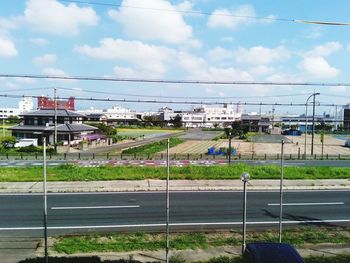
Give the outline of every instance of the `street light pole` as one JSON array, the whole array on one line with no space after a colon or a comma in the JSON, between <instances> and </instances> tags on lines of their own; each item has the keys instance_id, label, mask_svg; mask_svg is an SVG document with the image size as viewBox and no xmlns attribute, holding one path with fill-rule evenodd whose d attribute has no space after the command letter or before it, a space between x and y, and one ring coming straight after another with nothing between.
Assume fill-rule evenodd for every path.
<instances>
[{"instance_id":1,"label":"street light pole","mask_svg":"<svg viewBox=\"0 0 350 263\"><path fill-rule=\"evenodd\" d=\"M249 173L246 173L246 172L241 175L241 179L243 183L243 227L242 244L242 258L246 247L246 210L247 196L247 192L246 185L250 178L250 177Z\"/></svg>"},{"instance_id":2,"label":"street light pole","mask_svg":"<svg viewBox=\"0 0 350 263\"><path fill-rule=\"evenodd\" d=\"M280 177L280 207L279 226L279 243L283 242L282 241L282 229L283 211L283 187L284 169L284 140L282 140L281 143L281 158Z\"/></svg>"},{"instance_id":3,"label":"street light pole","mask_svg":"<svg viewBox=\"0 0 350 263\"><path fill-rule=\"evenodd\" d=\"M232 135L230 134L232 134L230 130L229 135L229 149L228 147L229 154L228 152L229 156L228 154L229 160L229 167L231 164L231 151L232 153L231 145Z\"/></svg>"},{"instance_id":4,"label":"street light pole","mask_svg":"<svg viewBox=\"0 0 350 263\"><path fill-rule=\"evenodd\" d=\"M169 229L170 213L169 208L170 210L170 201L169 188L170 170L170 140L168 137L167 142L167 171L166 190L166 263L169 263Z\"/></svg>"},{"instance_id":5,"label":"street light pole","mask_svg":"<svg viewBox=\"0 0 350 263\"><path fill-rule=\"evenodd\" d=\"M312 133L311 150L311 156L313 156L314 150L314 140L315 124L315 99L316 95L320 95L320 93L314 93L313 96L313 108L312 125Z\"/></svg>"},{"instance_id":6,"label":"street light pole","mask_svg":"<svg viewBox=\"0 0 350 263\"><path fill-rule=\"evenodd\" d=\"M48 263L48 242L47 223L47 193L46 180L47 182L46 173L46 137L43 137L43 188L44 208L43 218L44 222L44 233L45 257L45 263Z\"/></svg>"},{"instance_id":7,"label":"street light pole","mask_svg":"<svg viewBox=\"0 0 350 263\"><path fill-rule=\"evenodd\" d=\"M314 97L314 101L316 95L320 95L320 93L314 93L310 95L307 99L305 105L306 109L305 110L305 133L304 150L304 159L306 159L307 147L307 140L308 124L308 112L307 114L308 103L311 97ZM314 119L314 112L313 114L313 121ZM313 149L311 154L312 156L313 154Z\"/></svg>"}]
</instances>

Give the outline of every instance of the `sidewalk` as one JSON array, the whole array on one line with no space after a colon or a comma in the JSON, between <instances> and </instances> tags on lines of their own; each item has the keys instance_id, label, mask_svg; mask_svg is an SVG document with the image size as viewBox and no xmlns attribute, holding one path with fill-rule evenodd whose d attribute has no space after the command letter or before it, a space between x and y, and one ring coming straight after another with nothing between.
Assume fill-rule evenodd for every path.
<instances>
[{"instance_id":1,"label":"sidewalk","mask_svg":"<svg viewBox=\"0 0 350 263\"><path fill-rule=\"evenodd\" d=\"M197 249L193 250L189 249L181 250L170 250L170 256L178 257L184 259L188 262L206 261L211 258L223 256L232 257L241 257L241 246L222 246L220 247L213 247L205 249ZM142 262L157 261L161 262L165 260L165 250L158 250L156 251L140 251L120 252L90 253L79 253L71 255L72 257L97 256L104 260L116 260L123 259L128 260L131 258ZM349 254L350 248L349 246L330 244L320 244L316 245L306 245L301 248L297 248L297 250L303 258L311 256L321 256L328 257L345 254ZM51 250L50 253L51 256L65 257L68 255L57 253ZM43 248L41 244L37 251L37 256L43 256Z\"/></svg>"},{"instance_id":2,"label":"sidewalk","mask_svg":"<svg viewBox=\"0 0 350 263\"><path fill-rule=\"evenodd\" d=\"M164 191L166 184L164 180L135 180L133 181L123 180L121 181L106 181L72 182L48 182L47 185L48 192L57 193L92 192L121 192L144 191ZM234 190L241 191L243 186L241 180L172 180L170 183L170 191L230 191ZM284 180L284 190L334 190L339 189L350 190L350 180L346 179L328 180ZM0 185L0 193L40 193L44 190L41 182L2 182ZM251 180L248 184L248 190L280 190L280 180Z\"/></svg>"}]
</instances>

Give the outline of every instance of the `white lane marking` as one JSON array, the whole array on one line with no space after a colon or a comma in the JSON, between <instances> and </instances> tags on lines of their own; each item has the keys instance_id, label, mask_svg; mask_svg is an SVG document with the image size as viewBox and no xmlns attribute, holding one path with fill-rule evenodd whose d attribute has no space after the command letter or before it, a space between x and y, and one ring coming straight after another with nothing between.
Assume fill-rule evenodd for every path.
<instances>
[{"instance_id":1,"label":"white lane marking","mask_svg":"<svg viewBox=\"0 0 350 263\"><path fill-rule=\"evenodd\" d=\"M153 224L141 224L119 225L101 225L79 226L64 226L48 227L49 230L54 230L75 229L91 229L114 228L126 228L149 227L163 227L167 225L164 223L155 223ZM242 222L195 222L193 223L170 223L169 226L207 226L228 225L242 225ZM340 220L334 219L336 220L313 220L291 221L283 221L283 224L296 224L317 223L345 223L350 222L350 219L338 219ZM38 230L43 230L43 227L10 227L6 228L0 228L0 232L1 231ZM248 225L268 225L279 224L279 221L255 221L251 222L247 222Z\"/></svg>"},{"instance_id":2,"label":"white lane marking","mask_svg":"<svg viewBox=\"0 0 350 263\"><path fill-rule=\"evenodd\" d=\"M344 205L344 202L328 202L326 203L283 203L283 206L314 206L331 205ZM274 203L272 204L268 204L268 206L280 206L280 204L278 203Z\"/></svg>"},{"instance_id":3,"label":"white lane marking","mask_svg":"<svg viewBox=\"0 0 350 263\"><path fill-rule=\"evenodd\" d=\"M128 206L97 206L79 207L54 207L50 208L53 210L72 210L89 209L113 209L130 208L140 208L140 205L132 205Z\"/></svg>"},{"instance_id":4,"label":"white lane marking","mask_svg":"<svg viewBox=\"0 0 350 263\"><path fill-rule=\"evenodd\" d=\"M148 194L163 193L167 193L164 191L123 191L119 192L113 191L108 192L69 192L49 193L47 194L52 196L59 195L100 195L121 194ZM242 190L196 190L198 191L190 190L172 190L171 193L242 193ZM317 189L315 190L312 189L308 190L284 190L284 192L297 193L305 193L326 192L350 192L350 189ZM42 196L44 193L0 193L0 196ZM250 190L249 193L279 193L279 190ZM54 183L53 181L48 183Z\"/></svg>"}]
</instances>

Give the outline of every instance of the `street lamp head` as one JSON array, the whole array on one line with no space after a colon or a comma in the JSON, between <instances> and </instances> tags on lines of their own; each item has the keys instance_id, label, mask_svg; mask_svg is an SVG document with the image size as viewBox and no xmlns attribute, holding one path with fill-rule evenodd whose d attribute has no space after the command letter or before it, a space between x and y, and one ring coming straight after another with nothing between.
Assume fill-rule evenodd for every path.
<instances>
[{"instance_id":1,"label":"street lamp head","mask_svg":"<svg viewBox=\"0 0 350 263\"><path fill-rule=\"evenodd\" d=\"M318 92L313 94L316 95L314 96L319 95L321 94Z\"/></svg>"},{"instance_id":2,"label":"street lamp head","mask_svg":"<svg viewBox=\"0 0 350 263\"><path fill-rule=\"evenodd\" d=\"M241 179L243 182L248 182L250 180L250 176L249 173L245 172L243 174L242 172Z\"/></svg>"}]
</instances>

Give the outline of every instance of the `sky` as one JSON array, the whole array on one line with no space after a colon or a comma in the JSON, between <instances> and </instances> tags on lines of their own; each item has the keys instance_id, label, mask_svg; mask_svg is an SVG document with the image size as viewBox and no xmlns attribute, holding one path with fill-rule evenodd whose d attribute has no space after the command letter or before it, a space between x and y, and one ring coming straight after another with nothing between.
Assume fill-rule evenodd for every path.
<instances>
[{"instance_id":1,"label":"sky","mask_svg":"<svg viewBox=\"0 0 350 263\"><path fill-rule=\"evenodd\" d=\"M350 83L350 26L328 26L293 22L292 20L302 20L342 22L349 22L350 1L344 0L330 1L322 0L316 1L294 0L275 1L207 0L95 0L93 5L86 1L30 0L2 0L0 11L0 74L30 74L64 76L85 76L119 78L177 80L244 81L341 83ZM15 78L0 78L0 94L41 95L53 96L53 87L58 88L58 97L74 96L79 97L129 99L147 99L151 96L157 96L157 101L178 96L180 101L193 100L199 97L204 101L265 102L305 103L307 97L315 91L320 93L316 101L323 103L345 104L350 102L350 88L343 86L332 87L320 86L215 85L169 84L63 80L46 80ZM77 109L111 107L115 102L76 101ZM124 103L118 105L146 111L154 111L166 104ZM303 113L304 107L277 107L277 112ZM16 107L18 99L0 98L0 106ZM335 107L318 107L318 111L333 112ZM169 105L177 109L188 109L193 105ZM250 111L259 111L258 107L245 107ZM262 111L271 111L272 106L264 107Z\"/></svg>"}]
</instances>

